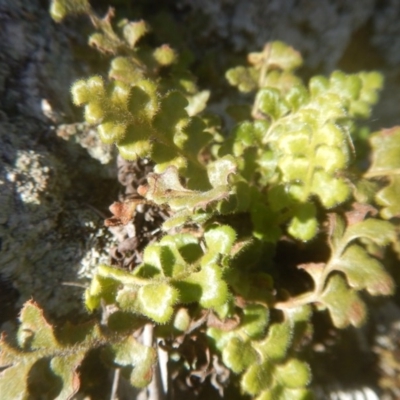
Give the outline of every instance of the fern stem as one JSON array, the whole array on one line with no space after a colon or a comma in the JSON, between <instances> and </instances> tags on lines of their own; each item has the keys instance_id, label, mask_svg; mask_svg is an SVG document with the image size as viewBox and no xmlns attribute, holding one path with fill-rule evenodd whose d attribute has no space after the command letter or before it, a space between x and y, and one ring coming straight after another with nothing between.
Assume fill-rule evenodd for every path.
<instances>
[{"instance_id":1,"label":"fern stem","mask_svg":"<svg viewBox=\"0 0 400 400\"><path fill-rule=\"evenodd\" d=\"M119 383L120 373L120 368L116 368L114 372L114 374L112 386L110 398L110 400L117 400L117 392Z\"/></svg>"},{"instance_id":2,"label":"fern stem","mask_svg":"<svg viewBox=\"0 0 400 400\"><path fill-rule=\"evenodd\" d=\"M365 178L371 178L383 176L393 176L400 175L400 168L396 168L392 169L376 170L375 170L367 172L362 176Z\"/></svg>"}]
</instances>

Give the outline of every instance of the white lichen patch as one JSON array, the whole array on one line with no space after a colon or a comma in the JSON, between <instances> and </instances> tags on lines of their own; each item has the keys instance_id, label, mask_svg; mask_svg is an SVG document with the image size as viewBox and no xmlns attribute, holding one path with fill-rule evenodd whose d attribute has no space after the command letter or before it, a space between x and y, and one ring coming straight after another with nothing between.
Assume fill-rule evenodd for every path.
<instances>
[{"instance_id":1,"label":"white lichen patch","mask_svg":"<svg viewBox=\"0 0 400 400\"><path fill-rule=\"evenodd\" d=\"M17 150L14 168L8 168L6 175L6 179L11 183L13 183L16 191L24 203L37 204L38 206L41 202L41 196L46 189L50 178L51 173L50 169L45 160L44 156L31 150Z\"/></svg>"},{"instance_id":2,"label":"white lichen patch","mask_svg":"<svg viewBox=\"0 0 400 400\"><path fill-rule=\"evenodd\" d=\"M102 218L82 199L75 201L76 195L81 195L82 187L79 175L73 175L75 170L68 168L69 163L82 169L91 159L82 157L82 153L77 155L78 147L65 148L65 142L59 141L64 146L60 154L50 151L27 138L23 133L6 135L7 129L0 127L0 203L0 242L1 248L0 271L1 276L9 280L20 295L17 307L29 299L34 299L51 314L59 317L84 310L82 305L83 285L88 282L98 264L108 262L108 250L112 244L111 235L104 231ZM100 163L98 168L87 169L85 176L94 180L99 179ZM79 286L66 286L66 282L75 283ZM61 153L66 159L60 158Z\"/></svg>"},{"instance_id":3,"label":"white lichen patch","mask_svg":"<svg viewBox=\"0 0 400 400\"><path fill-rule=\"evenodd\" d=\"M115 159L116 155L114 146L105 144L101 141L97 133L96 129L85 123L77 123L73 124L67 124L59 125L56 131L56 135L66 140L73 140L81 146L86 149L86 150L92 158L97 160L102 164L108 164Z\"/></svg>"}]
</instances>

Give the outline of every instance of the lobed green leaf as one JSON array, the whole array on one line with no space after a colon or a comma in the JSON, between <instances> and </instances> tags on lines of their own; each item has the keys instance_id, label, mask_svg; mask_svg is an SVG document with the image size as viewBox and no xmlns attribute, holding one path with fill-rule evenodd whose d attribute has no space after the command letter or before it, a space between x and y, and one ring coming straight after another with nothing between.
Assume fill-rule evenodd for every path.
<instances>
[{"instance_id":1,"label":"lobed green leaf","mask_svg":"<svg viewBox=\"0 0 400 400\"><path fill-rule=\"evenodd\" d=\"M57 22L61 22L66 16L70 14L85 13L89 11L90 5L88 0L52 0L50 7L50 14L53 19Z\"/></svg>"},{"instance_id":2,"label":"lobed green leaf","mask_svg":"<svg viewBox=\"0 0 400 400\"><path fill-rule=\"evenodd\" d=\"M241 382L241 386L242 390L249 394L254 396L258 394L262 391L268 388L272 383L272 379L273 365L266 361L262 363L257 363L250 366L242 376Z\"/></svg>"},{"instance_id":3,"label":"lobed green leaf","mask_svg":"<svg viewBox=\"0 0 400 400\"><path fill-rule=\"evenodd\" d=\"M373 157L371 166L366 175L372 177L387 176L389 180L389 184L377 192L375 198L377 203L382 206L381 215L384 219L390 219L400 215L400 199L399 195L400 191L400 130L399 126L395 128L383 130L371 136L370 141L373 151Z\"/></svg>"},{"instance_id":4,"label":"lobed green leaf","mask_svg":"<svg viewBox=\"0 0 400 400\"><path fill-rule=\"evenodd\" d=\"M294 237L303 241L307 241L312 239L316 234L318 230L318 222L316 218L316 206L312 203L307 203L299 205L296 209L295 214L290 223L288 227L288 232Z\"/></svg>"},{"instance_id":5,"label":"lobed green leaf","mask_svg":"<svg viewBox=\"0 0 400 400\"><path fill-rule=\"evenodd\" d=\"M225 365L235 373L239 373L241 372L257 361L257 356L256 352L252 346L250 342L243 342L240 338L234 337L229 340L222 350L222 359Z\"/></svg>"},{"instance_id":6,"label":"lobed green leaf","mask_svg":"<svg viewBox=\"0 0 400 400\"><path fill-rule=\"evenodd\" d=\"M260 338L264 334L267 327L269 323L269 309L261 305L255 304L250 304L243 308L243 317L240 325L240 329L251 339L256 339Z\"/></svg>"},{"instance_id":7,"label":"lobed green leaf","mask_svg":"<svg viewBox=\"0 0 400 400\"><path fill-rule=\"evenodd\" d=\"M228 70L225 75L229 83L233 86L238 86L238 89L242 92L250 92L257 89L258 83L258 73L255 68L239 66Z\"/></svg>"},{"instance_id":8,"label":"lobed green leaf","mask_svg":"<svg viewBox=\"0 0 400 400\"><path fill-rule=\"evenodd\" d=\"M122 340L115 344L108 346L105 350L106 357L111 359L117 366L124 367L133 367L129 377L130 383L134 386L140 388L147 386L151 381L153 374L153 364L155 363L157 355L155 349L151 347L145 346L136 341L131 335L124 340Z\"/></svg>"},{"instance_id":9,"label":"lobed green leaf","mask_svg":"<svg viewBox=\"0 0 400 400\"><path fill-rule=\"evenodd\" d=\"M179 291L166 283L153 283L148 285L140 287L137 293L137 299L141 312L146 316L158 323L165 323L169 321L174 311L173 306L179 301Z\"/></svg>"},{"instance_id":10,"label":"lobed green leaf","mask_svg":"<svg viewBox=\"0 0 400 400\"><path fill-rule=\"evenodd\" d=\"M236 234L235 230L231 227L227 225L220 226L214 225L205 231L204 237L208 250L212 253L218 253L222 255L229 255L231 251L233 245L236 239Z\"/></svg>"},{"instance_id":11,"label":"lobed green leaf","mask_svg":"<svg viewBox=\"0 0 400 400\"><path fill-rule=\"evenodd\" d=\"M283 360L286 356L287 352L292 340L293 330L292 322L288 320L283 322L270 325L267 337L263 340L259 342L254 347L262 354L264 358L269 360L273 360L274 362Z\"/></svg>"},{"instance_id":12,"label":"lobed green leaf","mask_svg":"<svg viewBox=\"0 0 400 400\"><path fill-rule=\"evenodd\" d=\"M389 222L373 218L369 218L350 226L346 231L342 239L343 243L347 244L354 240L358 238L366 238L370 240L380 246L384 246L396 240L396 231L394 225Z\"/></svg>"},{"instance_id":13,"label":"lobed green leaf","mask_svg":"<svg viewBox=\"0 0 400 400\"><path fill-rule=\"evenodd\" d=\"M334 325L338 328L344 328L351 324L356 327L360 326L364 323L366 316L366 309L365 305L356 292L348 287L344 278L336 274L330 277L324 290L319 300L328 308Z\"/></svg>"},{"instance_id":14,"label":"lobed green leaf","mask_svg":"<svg viewBox=\"0 0 400 400\"><path fill-rule=\"evenodd\" d=\"M345 251L338 261L334 263L334 269L343 272L346 276L348 282L351 287L357 290L366 289L370 294L375 296L380 295L389 295L393 294L394 288L394 283L392 279L378 261L370 256L361 246L355 245L350 245Z\"/></svg>"},{"instance_id":15,"label":"lobed green leaf","mask_svg":"<svg viewBox=\"0 0 400 400\"><path fill-rule=\"evenodd\" d=\"M306 386L311 380L311 373L309 365L297 359L292 358L285 363L276 365L274 372L274 376L281 385L286 388L291 389L301 388Z\"/></svg>"}]
</instances>

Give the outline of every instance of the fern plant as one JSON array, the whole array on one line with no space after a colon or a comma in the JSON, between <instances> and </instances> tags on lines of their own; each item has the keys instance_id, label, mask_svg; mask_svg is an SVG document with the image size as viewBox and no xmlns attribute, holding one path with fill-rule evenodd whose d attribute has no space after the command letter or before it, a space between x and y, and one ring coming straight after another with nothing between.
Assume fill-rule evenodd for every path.
<instances>
[{"instance_id":1,"label":"fern plant","mask_svg":"<svg viewBox=\"0 0 400 400\"><path fill-rule=\"evenodd\" d=\"M89 313L104 307L108 310L107 318L80 325L51 326L33 301L26 303L20 314L20 326L16 338L1 337L0 390L4 398L21 399L37 394L37 387L31 381L41 370L46 372L48 398L69 399L79 390L80 381L78 369L90 350L101 349L106 364L121 371L133 386L144 387L151 382L157 359L157 343L162 342L176 368L195 368L186 362L180 348L184 340L193 337L205 344L202 349L229 369L232 381L238 382L240 392L258 400L309 398L312 372L302 353L304 338L311 335L313 312L328 312L335 328L363 325L367 312L363 292L373 296L390 295L394 290L394 283L381 261L385 247L396 242L397 227L392 221L400 212L399 196L400 130L396 128L375 133L369 137L372 161L367 172L360 169L353 141L364 142L357 123L362 118L368 118L382 83L382 76L374 71L348 75L336 70L329 77L317 76L304 83L294 72L303 63L300 54L282 42L268 42L261 52L248 54L249 65L229 69L226 79L241 92L254 92L254 101L235 113L236 125L231 132L224 132L215 118L204 112L209 93L198 89L196 82L174 49L167 45L154 48L142 44L142 37L150 30L146 22L122 20L114 25L110 11L103 19L97 16L86 0L54 0L50 8L56 22L73 12L88 14L96 30L89 38L89 44L111 58L108 76L95 76L75 82L71 91L74 104L84 107L84 121L97 127L100 138L106 143L114 143L122 157L131 161L148 157L154 164L154 171L147 176L147 184L138 188L141 198L114 204L112 224L124 224L134 218L137 205L143 203L162 208L169 215L161 227L163 234L160 240L147 246L142 254L143 262L130 271L100 264L83 297ZM323 241L330 249L324 262L312 260L298 265L309 277L293 291L293 282L281 278L281 268L274 255L280 243L289 242L305 248L315 241ZM137 333L148 327L152 330L153 343L141 344Z\"/></svg>"}]
</instances>

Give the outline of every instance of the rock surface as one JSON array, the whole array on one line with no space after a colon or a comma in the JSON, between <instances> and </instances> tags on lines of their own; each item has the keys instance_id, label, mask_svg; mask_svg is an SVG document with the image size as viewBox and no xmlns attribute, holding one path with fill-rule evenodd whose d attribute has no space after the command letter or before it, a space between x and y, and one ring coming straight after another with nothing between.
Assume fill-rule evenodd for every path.
<instances>
[{"instance_id":1,"label":"rock surface","mask_svg":"<svg viewBox=\"0 0 400 400\"><path fill-rule=\"evenodd\" d=\"M63 286L65 282L83 283L98 263L107 259L107 247L105 243L112 238L104 229L102 219L90 206L93 199L88 188L103 187L107 179L107 169L76 144L66 142L57 136L54 129L55 121L48 118L52 108L65 116L71 115L71 106L68 87L76 78L76 67L69 43L70 38L66 28L53 22L49 16L47 2L36 0L0 0L0 238L1 242L0 275L3 279L11 281L20 294L19 304L32 297L51 314L59 317L81 308L82 287Z\"/></svg>"}]
</instances>

